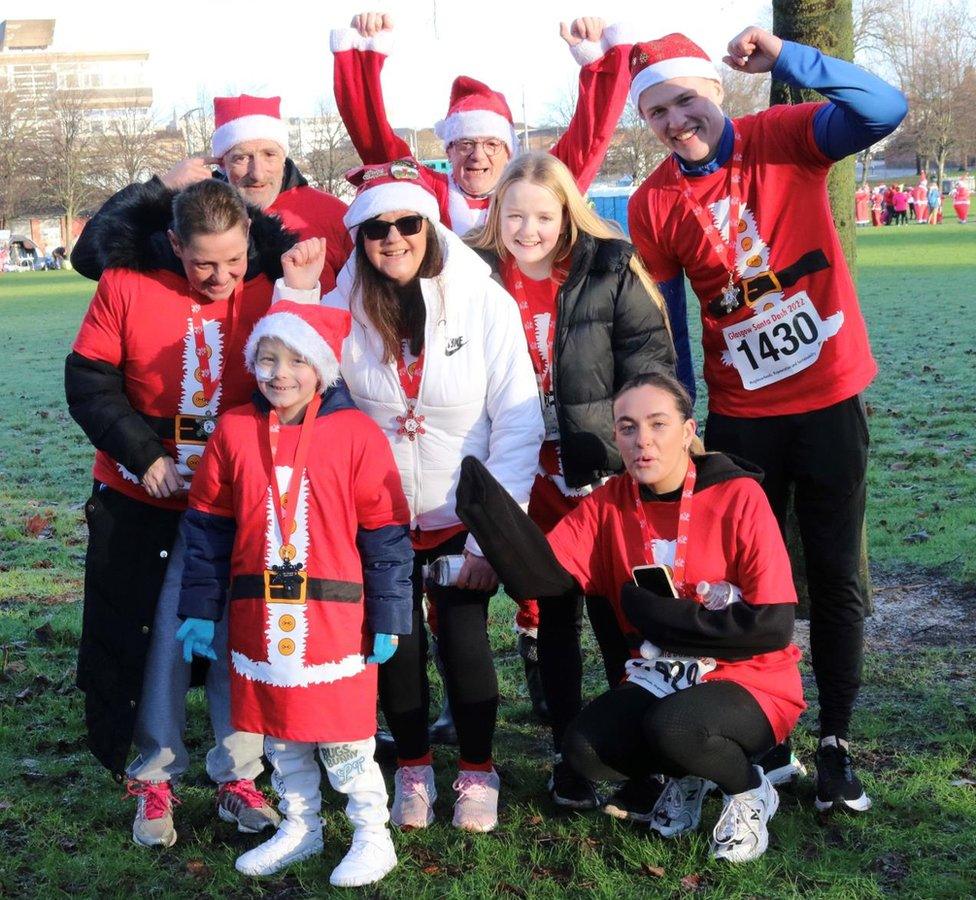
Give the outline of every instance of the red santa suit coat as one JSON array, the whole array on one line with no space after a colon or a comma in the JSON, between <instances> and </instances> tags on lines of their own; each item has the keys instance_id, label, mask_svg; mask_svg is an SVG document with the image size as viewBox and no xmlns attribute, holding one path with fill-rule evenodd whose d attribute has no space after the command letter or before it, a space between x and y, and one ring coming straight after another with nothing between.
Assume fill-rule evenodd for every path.
<instances>
[{"instance_id":1,"label":"red santa suit coat","mask_svg":"<svg viewBox=\"0 0 976 900\"><path fill-rule=\"evenodd\" d=\"M698 581L728 582L741 588L744 602L751 605L797 603L790 566L779 528L755 473L741 468L721 453L699 457L688 542L686 580L692 594ZM546 536L561 565L576 579L584 593L610 598L624 633L631 637L632 655L638 658L641 639L620 606L621 587L633 581L632 568L646 564L673 565L676 544L679 502L653 501L642 503L653 539L653 559L646 559L630 475L617 475L584 499ZM716 668L702 678L706 681L728 680L743 686L756 699L769 721L778 742L787 738L805 707L798 664L801 653L792 643L782 649L735 661L722 660L716 649Z\"/></svg>"},{"instance_id":2,"label":"red santa suit coat","mask_svg":"<svg viewBox=\"0 0 976 900\"><path fill-rule=\"evenodd\" d=\"M363 562L356 544L359 530L407 525L410 516L388 442L378 427L353 405L342 387L348 408L320 412L313 426L312 448L300 486L294 532L289 539L309 576L306 600L286 600L276 591L266 600L263 573L279 563L280 528L271 497L267 404L254 403L231 410L222 416L194 482L190 497L190 510L233 519L238 524L232 550L228 612L232 718L235 729L291 740L323 743L366 739L376 732L377 666L364 664L369 651L363 595ZM281 494L286 494L301 425L281 426L276 461L276 474ZM409 549L405 527L402 540Z\"/></svg>"}]
</instances>

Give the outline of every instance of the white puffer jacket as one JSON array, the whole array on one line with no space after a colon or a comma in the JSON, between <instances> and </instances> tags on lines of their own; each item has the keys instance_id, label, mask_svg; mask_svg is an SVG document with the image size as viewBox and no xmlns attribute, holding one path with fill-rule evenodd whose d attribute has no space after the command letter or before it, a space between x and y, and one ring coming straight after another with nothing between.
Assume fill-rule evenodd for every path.
<instances>
[{"instance_id":1,"label":"white puffer jacket","mask_svg":"<svg viewBox=\"0 0 976 900\"><path fill-rule=\"evenodd\" d=\"M353 295L355 252L340 273L336 288L322 299L323 304L351 310L353 327L343 346L340 370L358 407L368 414L384 431L392 447L411 512L411 527L433 530L456 525L455 495L462 458L468 454L480 459L517 502L526 509L544 433L539 396L517 303L490 277L490 267L444 226L434 225L446 257L443 271L437 278L420 280L426 309L425 358L415 414L424 417L425 433L413 441L397 433L400 426L395 417L407 414L407 401L401 386L395 362L383 363L383 343L365 314L359 294ZM468 536L467 549L481 553L474 539Z\"/></svg>"}]
</instances>

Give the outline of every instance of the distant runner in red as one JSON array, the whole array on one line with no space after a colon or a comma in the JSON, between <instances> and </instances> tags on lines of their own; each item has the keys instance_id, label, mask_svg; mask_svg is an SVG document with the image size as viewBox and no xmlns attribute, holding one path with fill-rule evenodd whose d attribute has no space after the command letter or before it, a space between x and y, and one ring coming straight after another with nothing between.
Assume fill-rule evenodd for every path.
<instances>
[{"instance_id":1,"label":"distant runner in red","mask_svg":"<svg viewBox=\"0 0 976 900\"><path fill-rule=\"evenodd\" d=\"M961 178L956 184L952 194L954 211L960 224L967 224L970 202L970 191Z\"/></svg>"}]
</instances>

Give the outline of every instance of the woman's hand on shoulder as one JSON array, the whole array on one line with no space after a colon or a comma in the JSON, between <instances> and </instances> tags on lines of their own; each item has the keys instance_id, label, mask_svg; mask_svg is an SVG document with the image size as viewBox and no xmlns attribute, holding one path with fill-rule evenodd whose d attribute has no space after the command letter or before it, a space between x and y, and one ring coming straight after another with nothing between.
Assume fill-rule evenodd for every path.
<instances>
[{"instance_id":1,"label":"woman's hand on shoulder","mask_svg":"<svg viewBox=\"0 0 976 900\"><path fill-rule=\"evenodd\" d=\"M463 554L465 558L456 583L457 588L493 593L498 587L498 577L494 570L485 558L465 550Z\"/></svg>"},{"instance_id":2,"label":"woman's hand on shoulder","mask_svg":"<svg viewBox=\"0 0 976 900\"><path fill-rule=\"evenodd\" d=\"M320 277L326 260L326 240L322 238L309 238L296 244L282 255L281 260L284 280L287 287L298 290L309 290L318 286Z\"/></svg>"},{"instance_id":3,"label":"woman's hand on shoulder","mask_svg":"<svg viewBox=\"0 0 976 900\"><path fill-rule=\"evenodd\" d=\"M351 20L350 27L356 30L363 38L370 38L383 31L393 30L393 20L391 14L379 12L364 12L356 15Z\"/></svg>"}]
</instances>

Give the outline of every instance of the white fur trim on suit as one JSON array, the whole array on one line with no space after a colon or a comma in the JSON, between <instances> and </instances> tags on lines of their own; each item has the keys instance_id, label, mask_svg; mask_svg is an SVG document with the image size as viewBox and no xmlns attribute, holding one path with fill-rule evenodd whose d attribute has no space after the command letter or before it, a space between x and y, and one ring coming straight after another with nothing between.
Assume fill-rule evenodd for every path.
<instances>
[{"instance_id":1,"label":"white fur trim on suit","mask_svg":"<svg viewBox=\"0 0 976 900\"><path fill-rule=\"evenodd\" d=\"M679 57L662 61L647 67L639 72L632 82L630 90L631 99L635 107L639 107L640 95L644 90L662 82L679 77L700 77L721 82L720 74L711 62L701 57Z\"/></svg>"},{"instance_id":2,"label":"white fur trim on suit","mask_svg":"<svg viewBox=\"0 0 976 900\"><path fill-rule=\"evenodd\" d=\"M613 47L636 43L640 38L638 29L630 23L620 22L608 26L604 29L600 42L585 40L569 48L577 64L585 66L598 60Z\"/></svg>"},{"instance_id":3,"label":"white fur trim on suit","mask_svg":"<svg viewBox=\"0 0 976 900\"><path fill-rule=\"evenodd\" d=\"M436 222L440 220L437 198L429 191L414 181L405 180L400 182L387 183L363 190L355 198L343 218L344 224L349 231L367 220L389 212L400 210L409 210L421 214L431 221Z\"/></svg>"},{"instance_id":4,"label":"white fur trim on suit","mask_svg":"<svg viewBox=\"0 0 976 900\"><path fill-rule=\"evenodd\" d=\"M460 139L493 137L504 142L507 146L511 155L515 154L518 141L513 126L503 115L487 110L471 110L450 115L435 124L434 131L443 141L446 146Z\"/></svg>"},{"instance_id":5,"label":"white fur trim on suit","mask_svg":"<svg viewBox=\"0 0 976 900\"><path fill-rule=\"evenodd\" d=\"M288 300L300 304L315 305L319 304L321 297L321 287L317 285L310 289L302 289L292 288L287 285L282 277L275 281L272 299L272 304L280 300Z\"/></svg>"},{"instance_id":6,"label":"white fur trim on suit","mask_svg":"<svg viewBox=\"0 0 976 900\"><path fill-rule=\"evenodd\" d=\"M221 126L214 132L212 140L212 156L222 157L237 144L247 141L261 139L270 140L279 144L287 156L289 145L288 125L284 120L270 116L256 114L241 117L228 122Z\"/></svg>"},{"instance_id":7,"label":"white fur trim on suit","mask_svg":"<svg viewBox=\"0 0 976 900\"><path fill-rule=\"evenodd\" d=\"M248 339L245 349L245 359L247 371L255 373L255 362L259 343L262 338L275 338L281 341L303 356L316 371L320 381L320 392L333 385L339 380L339 364L333 351L315 329L299 316L289 312L274 312L273 306L268 314L258 322Z\"/></svg>"},{"instance_id":8,"label":"white fur trim on suit","mask_svg":"<svg viewBox=\"0 0 976 900\"><path fill-rule=\"evenodd\" d=\"M388 56L392 51L395 43L392 30L384 30L370 38L364 37L355 29L351 28L332 29L330 36L330 48L333 53L343 52L348 50L373 51Z\"/></svg>"},{"instance_id":9,"label":"white fur trim on suit","mask_svg":"<svg viewBox=\"0 0 976 900\"><path fill-rule=\"evenodd\" d=\"M634 44L641 40L642 30L634 22L622 21L607 26L604 30L602 40L605 50L617 46Z\"/></svg>"}]
</instances>

